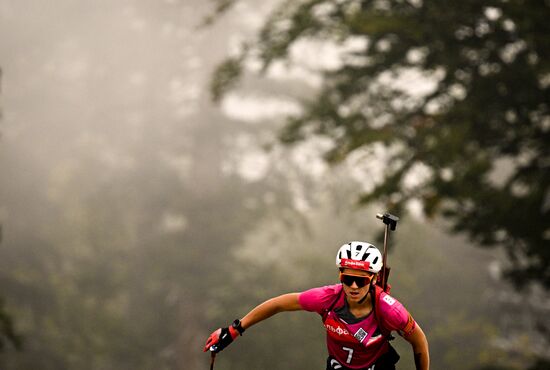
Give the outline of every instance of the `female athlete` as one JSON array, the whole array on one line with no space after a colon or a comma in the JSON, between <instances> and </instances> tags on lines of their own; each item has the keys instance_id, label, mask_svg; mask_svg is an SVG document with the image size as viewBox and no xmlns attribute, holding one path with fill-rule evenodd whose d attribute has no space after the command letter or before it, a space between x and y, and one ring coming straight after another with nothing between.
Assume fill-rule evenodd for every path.
<instances>
[{"instance_id":1,"label":"female athlete","mask_svg":"<svg viewBox=\"0 0 550 370\"><path fill-rule=\"evenodd\" d=\"M319 313L326 329L326 339L328 354L326 370L394 370L399 356L389 342L392 338L391 333L396 332L411 344L416 370L429 370L429 353L427 339L422 329L400 302L382 290L376 283L378 275L382 268L382 257L380 252L373 244L355 241L342 246L337 253L336 264L339 269L340 284L315 288L299 293L285 294L268 300L257 306L240 320L235 320L229 327L217 329L209 337L203 350L217 353L225 348L247 329L279 312L302 310Z\"/></svg>"}]
</instances>

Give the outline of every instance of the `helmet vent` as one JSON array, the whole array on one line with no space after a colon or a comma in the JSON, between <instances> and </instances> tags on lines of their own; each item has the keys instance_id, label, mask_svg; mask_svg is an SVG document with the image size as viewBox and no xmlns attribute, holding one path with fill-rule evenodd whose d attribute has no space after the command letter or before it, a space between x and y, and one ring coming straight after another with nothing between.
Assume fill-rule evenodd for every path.
<instances>
[{"instance_id":1,"label":"helmet vent","mask_svg":"<svg viewBox=\"0 0 550 370\"><path fill-rule=\"evenodd\" d=\"M367 261L367 259L370 255L370 253L365 253L363 256L362 260L365 261Z\"/></svg>"},{"instance_id":2,"label":"helmet vent","mask_svg":"<svg viewBox=\"0 0 550 370\"><path fill-rule=\"evenodd\" d=\"M373 261L373 264L376 264L378 260L378 256L377 255Z\"/></svg>"}]
</instances>

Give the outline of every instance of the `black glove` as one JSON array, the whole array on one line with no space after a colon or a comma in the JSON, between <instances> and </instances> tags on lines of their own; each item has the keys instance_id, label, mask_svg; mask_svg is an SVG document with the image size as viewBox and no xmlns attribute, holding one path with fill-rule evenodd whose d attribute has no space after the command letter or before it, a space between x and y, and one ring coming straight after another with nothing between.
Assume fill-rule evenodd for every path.
<instances>
[{"instance_id":1,"label":"black glove","mask_svg":"<svg viewBox=\"0 0 550 370\"><path fill-rule=\"evenodd\" d=\"M243 333L244 331L239 320L235 320L231 326L226 328L220 328L213 332L209 337L206 342L205 346L203 350L205 352L209 350L213 352L213 353L217 353L221 351L234 341L234 339Z\"/></svg>"}]
</instances>

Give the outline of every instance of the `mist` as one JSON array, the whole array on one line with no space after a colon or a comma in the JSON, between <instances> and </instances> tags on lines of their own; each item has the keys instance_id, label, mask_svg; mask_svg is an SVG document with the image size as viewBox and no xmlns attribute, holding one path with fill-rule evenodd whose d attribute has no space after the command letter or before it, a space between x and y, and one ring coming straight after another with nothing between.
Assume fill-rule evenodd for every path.
<instances>
[{"instance_id":1,"label":"mist","mask_svg":"<svg viewBox=\"0 0 550 370\"><path fill-rule=\"evenodd\" d=\"M248 77L242 83L247 95L231 94L220 105L211 101L209 86L214 68L258 30L272 3L243 2L208 27L202 21L213 12L212 2L193 0L50 1L0 0L0 225L0 295L24 346L19 350L10 345L0 354L1 369L206 369L211 359L201 350L208 335L272 296L337 282L334 255L340 245L352 240L368 240L379 243L383 226L375 217L379 206L357 207L357 195L384 165L376 160L361 168L350 162L332 168L317 156L329 143L319 140L290 147L278 145L276 138L284 116L300 110L294 98L314 91L318 81L304 69L286 73L271 69L271 77L280 77L276 85ZM443 220L427 221L412 210L391 236L392 293L406 304L429 337L434 369L470 369L496 363L518 366L535 354L549 354L539 334L526 328L548 313L547 307L536 312L519 304L522 296L501 280L499 261L506 257L497 250L478 248L461 235L450 235ZM215 369L322 369L326 358L323 327L316 314L283 313L247 332L234 346L218 356ZM394 344L401 354L400 370L414 369L410 347L400 338Z\"/></svg>"}]
</instances>

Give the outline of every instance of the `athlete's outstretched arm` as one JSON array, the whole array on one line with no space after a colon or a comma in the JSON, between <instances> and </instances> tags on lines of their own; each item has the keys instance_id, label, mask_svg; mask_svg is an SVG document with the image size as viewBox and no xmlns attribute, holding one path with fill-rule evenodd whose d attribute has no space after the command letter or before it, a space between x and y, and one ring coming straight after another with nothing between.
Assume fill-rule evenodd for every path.
<instances>
[{"instance_id":1,"label":"athlete's outstretched arm","mask_svg":"<svg viewBox=\"0 0 550 370\"><path fill-rule=\"evenodd\" d=\"M255 324L268 318L279 312L301 310L302 308L299 302L299 293L289 293L267 300L254 308L240 320L240 328L231 326L224 328L219 328L210 335L204 347L204 351L210 350L216 353L222 350L230 344L237 338L241 332Z\"/></svg>"},{"instance_id":2,"label":"athlete's outstretched arm","mask_svg":"<svg viewBox=\"0 0 550 370\"><path fill-rule=\"evenodd\" d=\"M417 370L429 370L429 351L428 342L426 336L421 328L417 322L415 329L409 336L405 338L411 345L413 350L414 356L415 365Z\"/></svg>"},{"instance_id":3,"label":"athlete's outstretched arm","mask_svg":"<svg viewBox=\"0 0 550 370\"><path fill-rule=\"evenodd\" d=\"M299 302L299 293L290 293L269 299L257 306L241 319L242 328L246 329L261 321L262 321L272 316L277 313L285 311L292 311L301 310L302 308Z\"/></svg>"}]
</instances>

